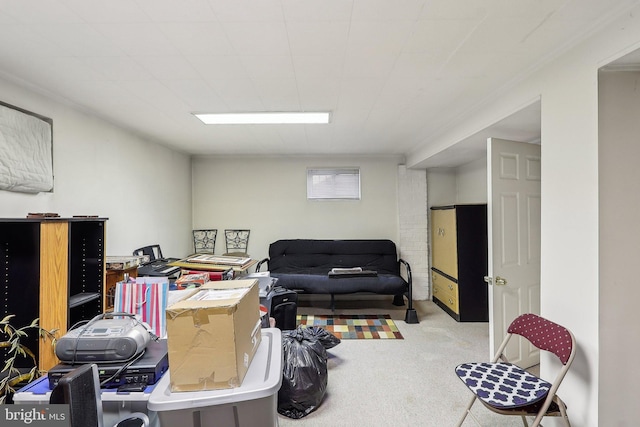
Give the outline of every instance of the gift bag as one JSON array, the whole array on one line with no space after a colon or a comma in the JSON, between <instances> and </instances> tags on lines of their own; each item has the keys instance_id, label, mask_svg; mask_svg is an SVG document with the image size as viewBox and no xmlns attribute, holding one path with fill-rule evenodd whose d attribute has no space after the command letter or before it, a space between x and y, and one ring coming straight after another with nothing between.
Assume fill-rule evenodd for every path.
<instances>
[{"instance_id":1,"label":"gift bag","mask_svg":"<svg viewBox=\"0 0 640 427\"><path fill-rule=\"evenodd\" d=\"M155 335L162 338L166 336L166 322L165 313L167 305L169 285L168 278L164 277L142 277L116 283L116 288L114 304L114 312L121 312L135 314L144 322L148 324Z\"/></svg>"}]
</instances>

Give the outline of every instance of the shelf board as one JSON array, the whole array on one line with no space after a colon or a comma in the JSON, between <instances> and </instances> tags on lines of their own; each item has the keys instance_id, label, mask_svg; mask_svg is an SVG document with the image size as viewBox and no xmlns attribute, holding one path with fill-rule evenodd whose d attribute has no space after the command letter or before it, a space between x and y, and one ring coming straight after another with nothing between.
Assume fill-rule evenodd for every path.
<instances>
[{"instance_id":1,"label":"shelf board","mask_svg":"<svg viewBox=\"0 0 640 427\"><path fill-rule=\"evenodd\" d=\"M91 301L99 299L101 297L100 293L81 293L73 295L69 298L69 307L72 308L85 304Z\"/></svg>"}]
</instances>

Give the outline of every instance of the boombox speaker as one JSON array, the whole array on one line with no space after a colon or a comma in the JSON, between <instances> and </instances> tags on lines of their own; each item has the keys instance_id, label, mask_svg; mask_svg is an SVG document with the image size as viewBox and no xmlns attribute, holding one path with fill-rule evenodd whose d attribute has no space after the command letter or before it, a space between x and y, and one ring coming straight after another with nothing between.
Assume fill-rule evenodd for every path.
<instances>
[{"instance_id":1,"label":"boombox speaker","mask_svg":"<svg viewBox=\"0 0 640 427\"><path fill-rule=\"evenodd\" d=\"M56 355L63 363L96 363L125 362L132 359L143 351L151 339L151 331L133 315L126 313L109 313L110 319L105 315L98 316L85 325L71 330L57 341L55 351Z\"/></svg>"}]
</instances>

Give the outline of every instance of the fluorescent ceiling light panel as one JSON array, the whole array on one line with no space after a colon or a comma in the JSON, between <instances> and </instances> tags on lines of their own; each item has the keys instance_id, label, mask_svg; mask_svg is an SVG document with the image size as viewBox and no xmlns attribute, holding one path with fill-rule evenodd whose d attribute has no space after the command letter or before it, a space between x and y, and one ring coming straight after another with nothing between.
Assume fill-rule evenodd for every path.
<instances>
[{"instance_id":1,"label":"fluorescent ceiling light panel","mask_svg":"<svg viewBox=\"0 0 640 427\"><path fill-rule=\"evenodd\" d=\"M194 115L205 124L325 124L329 123L330 112L261 112L259 113L199 113Z\"/></svg>"}]
</instances>

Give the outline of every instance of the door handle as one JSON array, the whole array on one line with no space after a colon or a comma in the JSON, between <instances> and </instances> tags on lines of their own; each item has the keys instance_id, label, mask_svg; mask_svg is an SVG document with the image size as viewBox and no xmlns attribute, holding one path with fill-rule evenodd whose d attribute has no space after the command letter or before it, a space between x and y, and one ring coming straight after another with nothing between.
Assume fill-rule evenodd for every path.
<instances>
[{"instance_id":1,"label":"door handle","mask_svg":"<svg viewBox=\"0 0 640 427\"><path fill-rule=\"evenodd\" d=\"M494 284L497 286L503 286L507 285L507 280L504 278L499 277L501 276L496 276L495 281L492 277L488 276L484 276L484 281L490 285Z\"/></svg>"},{"instance_id":2,"label":"door handle","mask_svg":"<svg viewBox=\"0 0 640 427\"><path fill-rule=\"evenodd\" d=\"M507 280L498 276L496 276L495 281L495 285L502 286L507 285Z\"/></svg>"}]
</instances>

